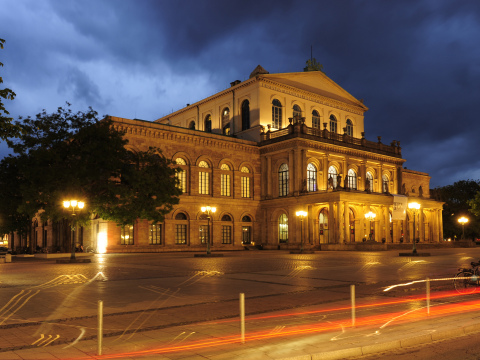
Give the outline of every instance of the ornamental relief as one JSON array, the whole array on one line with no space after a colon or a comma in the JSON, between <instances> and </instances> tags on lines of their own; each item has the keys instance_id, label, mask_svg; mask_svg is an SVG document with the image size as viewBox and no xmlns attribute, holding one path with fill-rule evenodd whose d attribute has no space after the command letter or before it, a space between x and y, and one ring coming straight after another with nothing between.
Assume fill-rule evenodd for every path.
<instances>
[{"instance_id":1,"label":"ornamental relief","mask_svg":"<svg viewBox=\"0 0 480 360\"><path fill-rule=\"evenodd\" d=\"M351 107L341 102L319 95L313 96L309 93L302 90L296 89L292 87L288 87L288 90L283 87L278 87L281 85L274 83L269 80L263 79L264 82L269 82L269 84L264 83L260 83L260 86L271 90L290 95L295 97L314 102L320 104L336 108L344 111L351 112L358 115L363 116L364 110L360 110L356 107Z\"/></svg>"}]
</instances>

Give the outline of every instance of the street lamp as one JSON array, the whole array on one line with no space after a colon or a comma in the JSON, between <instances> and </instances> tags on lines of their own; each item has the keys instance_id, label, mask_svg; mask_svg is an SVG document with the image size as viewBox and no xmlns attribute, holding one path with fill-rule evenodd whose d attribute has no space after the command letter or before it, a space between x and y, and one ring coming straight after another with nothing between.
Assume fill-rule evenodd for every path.
<instances>
[{"instance_id":1,"label":"street lamp","mask_svg":"<svg viewBox=\"0 0 480 360\"><path fill-rule=\"evenodd\" d=\"M73 199L74 200L69 200L63 201L63 208L71 210L71 214L72 216L76 216L76 211L80 211L84 208L85 204L84 202ZM72 235L71 256L70 260L75 260L75 237L73 233ZM73 219L73 223L72 228L71 226L72 231L75 231L75 227L76 221L74 217Z\"/></svg>"},{"instance_id":2,"label":"street lamp","mask_svg":"<svg viewBox=\"0 0 480 360\"><path fill-rule=\"evenodd\" d=\"M209 255L211 254L210 245L210 222L211 214L215 213L216 211L216 207L204 206L201 208L202 213L206 214L208 222L208 229L207 248L207 255ZM212 238L213 236L213 231L212 233Z\"/></svg>"},{"instance_id":3,"label":"street lamp","mask_svg":"<svg viewBox=\"0 0 480 360\"><path fill-rule=\"evenodd\" d=\"M420 204L415 202L413 202L408 204L408 208L412 210L413 214L413 221L414 219L413 227L414 225L413 232L413 251L412 249L413 254L416 254L417 253L416 246L416 221L415 223L416 215L417 212L420 208Z\"/></svg>"},{"instance_id":4,"label":"street lamp","mask_svg":"<svg viewBox=\"0 0 480 360\"><path fill-rule=\"evenodd\" d=\"M307 216L307 212L302 210L296 212L296 216L300 218L301 222L301 247L300 252L303 253L303 221L306 216Z\"/></svg>"},{"instance_id":5,"label":"street lamp","mask_svg":"<svg viewBox=\"0 0 480 360\"><path fill-rule=\"evenodd\" d=\"M371 222L375 219L376 215L376 214L371 211L370 211L364 215L367 220L369 220L369 229L370 231L369 236L369 240L372 240L372 235L373 235L371 227Z\"/></svg>"},{"instance_id":6,"label":"street lamp","mask_svg":"<svg viewBox=\"0 0 480 360\"><path fill-rule=\"evenodd\" d=\"M467 218L462 216L462 217L458 219L458 221L462 226L462 240L466 239L465 238L464 233L464 228L465 224L470 220Z\"/></svg>"}]
</instances>

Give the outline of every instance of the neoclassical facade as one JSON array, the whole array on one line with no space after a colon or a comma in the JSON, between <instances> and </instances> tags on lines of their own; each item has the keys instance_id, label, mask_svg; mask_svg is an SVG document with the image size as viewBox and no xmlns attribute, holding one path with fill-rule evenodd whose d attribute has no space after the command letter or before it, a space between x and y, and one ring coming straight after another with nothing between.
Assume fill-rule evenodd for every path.
<instances>
[{"instance_id":1,"label":"neoclassical facade","mask_svg":"<svg viewBox=\"0 0 480 360\"><path fill-rule=\"evenodd\" d=\"M125 132L132 150L144 150L151 146L157 146L183 170L177 174L182 192L179 203L162 224L151 224L141 219L124 230L114 224L96 218L77 242L94 249L105 248L107 252L204 250L208 241L213 251L243 249L245 245L260 245L266 249L309 247L320 247L324 244L337 244L370 242L407 243L417 238L419 242L440 242L443 238L441 213L443 204L429 198L429 174L405 169L399 141L383 144L380 137L375 141L366 140L364 130L364 115L368 108L320 71L277 74L270 74L258 65L247 81L233 81L227 89L172 113L153 122L112 117L115 127ZM217 208L209 221L200 210L203 205ZM407 203L419 203L419 210L409 210ZM48 244L48 230L43 227L44 243ZM306 211L306 216L296 216L299 210ZM403 213L396 210L403 206Z\"/></svg>"}]
</instances>

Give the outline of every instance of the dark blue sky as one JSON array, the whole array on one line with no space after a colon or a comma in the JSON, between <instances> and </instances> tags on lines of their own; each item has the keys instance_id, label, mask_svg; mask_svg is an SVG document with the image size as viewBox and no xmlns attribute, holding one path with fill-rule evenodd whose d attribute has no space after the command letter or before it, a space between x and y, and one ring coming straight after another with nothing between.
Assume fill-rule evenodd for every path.
<instances>
[{"instance_id":1,"label":"dark blue sky","mask_svg":"<svg viewBox=\"0 0 480 360\"><path fill-rule=\"evenodd\" d=\"M362 99L370 109L365 115L366 138L374 140L380 135L384 143L400 140L406 168L430 173L432 187L446 185L462 179L480 179L480 123L477 108L480 103L480 0L351 1L345 0L317 1L239 1L99 0L87 1L51 0L7 0L0 3L0 37L6 40L5 47L0 53L4 85L17 93L16 99L5 104L13 117L34 115L44 109L51 113L68 101L75 110L86 110L90 105L102 115L153 120L228 87L231 80L246 80L258 63L271 73L302 71L313 46L313 56L322 64L327 75L357 98ZM0 144L0 157L7 152L6 144Z\"/></svg>"}]
</instances>

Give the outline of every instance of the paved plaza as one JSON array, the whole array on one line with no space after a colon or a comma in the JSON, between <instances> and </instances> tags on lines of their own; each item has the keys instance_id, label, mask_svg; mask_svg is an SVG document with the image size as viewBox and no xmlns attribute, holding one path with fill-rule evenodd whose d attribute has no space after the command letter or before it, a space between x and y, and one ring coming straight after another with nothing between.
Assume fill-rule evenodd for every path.
<instances>
[{"instance_id":1,"label":"paved plaza","mask_svg":"<svg viewBox=\"0 0 480 360\"><path fill-rule=\"evenodd\" d=\"M324 358L349 358L385 348L408 344L412 336L425 342L480 330L474 311L453 310L449 304L469 302L479 295L435 297L439 294L449 294L453 288L451 278L460 266L466 266L480 258L480 249L474 248L430 249L431 257L398 257L399 251L367 252L317 252L313 254L292 254L282 251L255 251L225 252L223 257L194 257L194 253L136 254L120 254L92 255L92 262L83 264L58 264L53 260L41 260L33 258L14 258L12 263L0 264L0 359L219 359L314 359L319 353ZM98 301L103 302L103 356L98 356ZM239 297L242 292L245 297L245 343L241 343L239 311ZM425 293L427 277L431 288L430 315L426 316ZM351 285L354 285L356 312L353 321L351 306ZM386 286L414 282L385 292Z\"/></svg>"}]
</instances>

